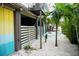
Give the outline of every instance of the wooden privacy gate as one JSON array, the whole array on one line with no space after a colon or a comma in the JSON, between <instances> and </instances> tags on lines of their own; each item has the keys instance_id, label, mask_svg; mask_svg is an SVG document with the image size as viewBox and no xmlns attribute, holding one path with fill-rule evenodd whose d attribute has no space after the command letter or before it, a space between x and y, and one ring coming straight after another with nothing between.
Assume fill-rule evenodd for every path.
<instances>
[{"instance_id":1,"label":"wooden privacy gate","mask_svg":"<svg viewBox=\"0 0 79 59\"><path fill-rule=\"evenodd\" d=\"M36 39L36 27L34 26L21 26L21 48L22 48L28 44L30 40L31 41L33 40Z\"/></svg>"}]
</instances>

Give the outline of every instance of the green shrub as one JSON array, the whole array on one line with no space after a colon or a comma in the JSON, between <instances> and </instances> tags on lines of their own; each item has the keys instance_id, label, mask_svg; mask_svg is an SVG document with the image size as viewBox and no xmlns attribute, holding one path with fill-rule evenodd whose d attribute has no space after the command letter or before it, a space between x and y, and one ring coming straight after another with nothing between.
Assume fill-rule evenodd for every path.
<instances>
[{"instance_id":1,"label":"green shrub","mask_svg":"<svg viewBox=\"0 0 79 59\"><path fill-rule=\"evenodd\" d=\"M32 47L29 45L28 45L23 48L26 50L36 50L36 49Z\"/></svg>"},{"instance_id":2,"label":"green shrub","mask_svg":"<svg viewBox=\"0 0 79 59\"><path fill-rule=\"evenodd\" d=\"M74 25L71 24L66 22L66 21L61 24L62 29L62 33L66 35L69 39L71 43L76 44L78 43L76 35L76 31Z\"/></svg>"}]
</instances>

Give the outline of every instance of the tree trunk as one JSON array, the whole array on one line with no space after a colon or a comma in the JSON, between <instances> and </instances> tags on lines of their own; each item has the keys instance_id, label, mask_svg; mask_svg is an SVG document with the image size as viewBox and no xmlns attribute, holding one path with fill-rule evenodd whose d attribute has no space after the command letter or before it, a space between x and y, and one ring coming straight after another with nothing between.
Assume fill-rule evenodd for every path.
<instances>
[{"instance_id":1,"label":"tree trunk","mask_svg":"<svg viewBox=\"0 0 79 59\"><path fill-rule=\"evenodd\" d=\"M58 25L56 23L56 35L55 46L57 47L58 46L57 41L57 35Z\"/></svg>"},{"instance_id":2,"label":"tree trunk","mask_svg":"<svg viewBox=\"0 0 79 59\"><path fill-rule=\"evenodd\" d=\"M77 29L77 25L75 25L76 30L77 40L78 42L79 39L78 34L77 30L78 31Z\"/></svg>"},{"instance_id":3,"label":"tree trunk","mask_svg":"<svg viewBox=\"0 0 79 59\"><path fill-rule=\"evenodd\" d=\"M45 36L45 44L47 41L47 33Z\"/></svg>"}]
</instances>

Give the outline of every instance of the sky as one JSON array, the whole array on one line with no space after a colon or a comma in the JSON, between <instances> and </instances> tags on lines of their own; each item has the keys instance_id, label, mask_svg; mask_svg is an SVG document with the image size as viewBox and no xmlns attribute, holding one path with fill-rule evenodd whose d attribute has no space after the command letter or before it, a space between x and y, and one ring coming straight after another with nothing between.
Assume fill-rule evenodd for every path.
<instances>
[{"instance_id":1,"label":"sky","mask_svg":"<svg viewBox=\"0 0 79 59\"><path fill-rule=\"evenodd\" d=\"M48 10L51 11L55 8L53 8L54 3L46 3L48 7ZM31 7L35 4L33 3L20 3L26 6L27 8L30 7Z\"/></svg>"},{"instance_id":2,"label":"sky","mask_svg":"<svg viewBox=\"0 0 79 59\"><path fill-rule=\"evenodd\" d=\"M50 11L54 10L53 5L54 7L54 3L47 3L49 11Z\"/></svg>"}]
</instances>

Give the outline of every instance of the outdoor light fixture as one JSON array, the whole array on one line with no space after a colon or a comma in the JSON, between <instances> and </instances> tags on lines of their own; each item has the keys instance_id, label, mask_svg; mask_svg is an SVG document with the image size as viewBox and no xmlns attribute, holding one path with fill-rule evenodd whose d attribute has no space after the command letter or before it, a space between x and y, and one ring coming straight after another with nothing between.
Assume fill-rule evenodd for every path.
<instances>
[{"instance_id":1,"label":"outdoor light fixture","mask_svg":"<svg viewBox=\"0 0 79 59\"><path fill-rule=\"evenodd\" d=\"M20 11L23 11L23 8L20 8Z\"/></svg>"},{"instance_id":2,"label":"outdoor light fixture","mask_svg":"<svg viewBox=\"0 0 79 59\"><path fill-rule=\"evenodd\" d=\"M1 6L4 7L4 4L2 2Z\"/></svg>"}]
</instances>

